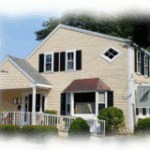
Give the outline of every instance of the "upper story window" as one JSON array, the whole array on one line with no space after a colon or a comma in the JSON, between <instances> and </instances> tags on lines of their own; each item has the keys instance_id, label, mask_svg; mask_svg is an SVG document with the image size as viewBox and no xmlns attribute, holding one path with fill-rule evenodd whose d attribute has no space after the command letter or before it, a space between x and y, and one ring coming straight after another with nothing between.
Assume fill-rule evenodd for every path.
<instances>
[{"instance_id":1,"label":"upper story window","mask_svg":"<svg viewBox=\"0 0 150 150\"><path fill-rule=\"evenodd\" d=\"M121 53L120 51L112 47L107 48L104 52L103 52L101 56L106 60L109 62L111 62L117 58Z\"/></svg>"},{"instance_id":2,"label":"upper story window","mask_svg":"<svg viewBox=\"0 0 150 150\"><path fill-rule=\"evenodd\" d=\"M53 53L49 53L51 54L45 54L45 72L53 72Z\"/></svg>"},{"instance_id":3,"label":"upper story window","mask_svg":"<svg viewBox=\"0 0 150 150\"><path fill-rule=\"evenodd\" d=\"M148 76L148 55L145 54L144 57L144 75L147 76Z\"/></svg>"},{"instance_id":4,"label":"upper story window","mask_svg":"<svg viewBox=\"0 0 150 150\"><path fill-rule=\"evenodd\" d=\"M67 52L66 53L66 71L74 71L75 69L75 63L76 65L75 56L75 51L69 51Z\"/></svg>"},{"instance_id":5,"label":"upper story window","mask_svg":"<svg viewBox=\"0 0 150 150\"><path fill-rule=\"evenodd\" d=\"M137 72L140 73L141 73L141 52L139 51L137 51Z\"/></svg>"}]
</instances>

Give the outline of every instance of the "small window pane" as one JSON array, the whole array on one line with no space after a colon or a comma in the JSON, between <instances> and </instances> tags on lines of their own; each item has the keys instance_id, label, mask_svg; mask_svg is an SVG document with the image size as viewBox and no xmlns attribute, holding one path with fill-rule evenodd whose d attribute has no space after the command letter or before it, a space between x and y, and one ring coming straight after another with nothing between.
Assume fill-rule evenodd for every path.
<instances>
[{"instance_id":1,"label":"small window pane","mask_svg":"<svg viewBox=\"0 0 150 150\"><path fill-rule=\"evenodd\" d=\"M51 53L50 55L46 55L46 62L51 62L52 60L52 58Z\"/></svg>"},{"instance_id":2,"label":"small window pane","mask_svg":"<svg viewBox=\"0 0 150 150\"><path fill-rule=\"evenodd\" d=\"M141 54L142 53L138 52L138 62L141 62Z\"/></svg>"},{"instance_id":3,"label":"small window pane","mask_svg":"<svg viewBox=\"0 0 150 150\"><path fill-rule=\"evenodd\" d=\"M110 59L113 59L118 53L118 52L111 48L107 50L104 54L106 56Z\"/></svg>"},{"instance_id":4,"label":"small window pane","mask_svg":"<svg viewBox=\"0 0 150 150\"><path fill-rule=\"evenodd\" d=\"M139 108L136 108L136 115L139 115Z\"/></svg>"},{"instance_id":5,"label":"small window pane","mask_svg":"<svg viewBox=\"0 0 150 150\"><path fill-rule=\"evenodd\" d=\"M98 107L98 112L99 112L103 109L105 108L105 104L99 104Z\"/></svg>"},{"instance_id":6,"label":"small window pane","mask_svg":"<svg viewBox=\"0 0 150 150\"><path fill-rule=\"evenodd\" d=\"M99 93L99 101L97 102L101 103L104 103L105 101L105 93Z\"/></svg>"},{"instance_id":7,"label":"small window pane","mask_svg":"<svg viewBox=\"0 0 150 150\"><path fill-rule=\"evenodd\" d=\"M141 63L138 63L138 72L141 73Z\"/></svg>"},{"instance_id":8,"label":"small window pane","mask_svg":"<svg viewBox=\"0 0 150 150\"><path fill-rule=\"evenodd\" d=\"M46 64L46 71L51 71L51 64Z\"/></svg>"},{"instance_id":9,"label":"small window pane","mask_svg":"<svg viewBox=\"0 0 150 150\"><path fill-rule=\"evenodd\" d=\"M142 114L145 115L146 115L146 108L143 108L142 110Z\"/></svg>"},{"instance_id":10,"label":"small window pane","mask_svg":"<svg viewBox=\"0 0 150 150\"><path fill-rule=\"evenodd\" d=\"M72 62L68 62L68 70L72 70L73 68L73 63L74 65L73 60Z\"/></svg>"}]
</instances>

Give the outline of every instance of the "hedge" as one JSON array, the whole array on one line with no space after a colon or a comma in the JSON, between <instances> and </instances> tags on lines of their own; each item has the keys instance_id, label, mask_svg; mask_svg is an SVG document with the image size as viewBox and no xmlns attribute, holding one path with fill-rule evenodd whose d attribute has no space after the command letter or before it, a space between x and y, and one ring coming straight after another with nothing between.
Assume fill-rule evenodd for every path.
<instances>
[{"instance_id":1,"label":"hedge","mask_svg":"<svg viewBox=\"0 0 150 150\"><path fill-rule=\"evenodd\" d=\"M48 126L42 126L32 125L30 126L23 126L22 131L24 133L32 133L30 134L37 133L49 133L49 132L57 134L58 133L58 129L56 127Z\"/></svg>"},{"instance_id":2,"label":"hedge","mask_svg":"<svg viewBox=\"0 0 150 150\"><path fill-rule=\"evenodd\" d=\"M22 129L17 125L0 125L0 131L5 132L9 132L7 133L14 132L18 132Z\"/></svg>"},{"instance_id":3,"label":"hedge","mask_svg":"<svg viewBox=\"0 0 150 150\"><path fill-rule=\"evenodd\" d=\"M124 115L122 110L115 107L109 107L104 109L103 109L99 112L98 119L106 120L105 121L106 125L106 129L107 131L111 131L120 130L118 129L123 127L124 129Z\"/></svg>"},{"instance_id":4,"label":"hedge","mask_svg":"<svg viewBox=\"0 0 150 150\"><path fill-rule=\"evenodd\" d=\"M51 114L55 114L56 116L57 112L58 111L52 110L45 110L44 113Z\"/></svg>"},{"instance_id":5,"label":"hedge","mask_svg":"<svg viewBox=\"0 0 150 150\"><path fill-rule=\"evenodd\" d=\"M69 134L89 134L90 133L88 124L87 123L85 120L79 117L77 118L71 122L69 130Z\"/></svg>"},{"instance_id":6,"label":"hedge","mask_svg":"<svg viewBox=\"0 0 150 150\"><path fill-rule=\"evenodd\" d=\"M147 119L142 119L138 121L137 125L135 127L135 131L150 131L150 118L145 118Z\"/></svg>"}]
</instances>

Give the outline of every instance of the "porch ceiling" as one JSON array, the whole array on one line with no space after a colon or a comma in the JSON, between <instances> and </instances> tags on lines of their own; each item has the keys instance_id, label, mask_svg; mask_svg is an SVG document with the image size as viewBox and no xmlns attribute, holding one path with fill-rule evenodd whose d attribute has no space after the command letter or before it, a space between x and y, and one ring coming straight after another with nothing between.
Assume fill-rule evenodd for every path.
<instances>
[{"instance_id":1,"label":"porch ceiling","mask_svg":"<svg viewBox=\"0 0 150 150\"><path fill-rule=\"evenodd\" d=\"M110 87L106 85L103 81L98 78L93 78L91 79L84 79L74 80L69 86L65 88L63 92L68 92L83 91L95 91L97 90L102 91L106 91L110 90Z\"/></svg>"}]
</instances>

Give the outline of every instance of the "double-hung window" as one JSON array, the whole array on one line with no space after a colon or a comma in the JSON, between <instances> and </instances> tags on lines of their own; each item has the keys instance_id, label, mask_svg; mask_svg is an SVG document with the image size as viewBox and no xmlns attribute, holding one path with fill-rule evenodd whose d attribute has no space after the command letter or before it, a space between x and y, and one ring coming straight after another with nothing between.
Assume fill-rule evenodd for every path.
<instances>
[{"instance_id":1,"label":"double-hung window","mask_svg":"<svg viewBox=\"0 0 150 150\"><path fill-rule=\"evenodd\" d=\"M139 51L137 51L137 72L140 73L141 73L141 52Z\"/></svg>"},{"instance_id":2,"label":"double-hung window","mask_svg":"<svg viewBox=\"0 0 150 150\"><path fill-rule=\"evenodd\" d=\"M147 76L148 76L148 55L145 54L144 57L144 75Z\"/></svg>"},{"instance_id":3,"label":"double-hung window","mask_svg":"<svg viewBox=\"0 0 150 150\"><path fill-rule=\"evenodd\" d=\"M74 71L75 69L75 64L76 66L75 62L76 64L75 60L76 56L74 55L76 55L75 51L70 51L66 52L66 71Z\"/></svg>"},{"instance_id":4,"label":"double-hung window","mask_svg":"<svg viewBox=\"0 0 150 150\"><path fill-rule=\"evenodd\" d=\"M50 54L45 54L45 72L53 72L53 53L48 53Z\"/></svg>"},{"instance_id":5,"label":"double-hung window","mask_svg":"<svg viewBox=\"0 0 150 150\"><path fill-rule=\"evenodd\" d=\"M99 92L98 105L98 109L99 113L104 107L105 109L105 92Z\"/></svg>"}]
</instances>

